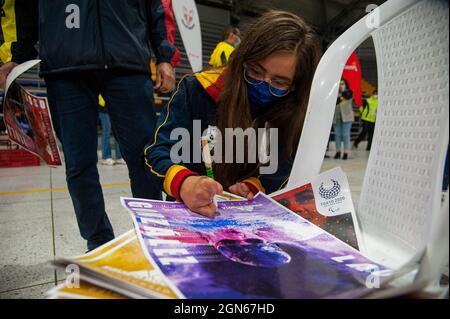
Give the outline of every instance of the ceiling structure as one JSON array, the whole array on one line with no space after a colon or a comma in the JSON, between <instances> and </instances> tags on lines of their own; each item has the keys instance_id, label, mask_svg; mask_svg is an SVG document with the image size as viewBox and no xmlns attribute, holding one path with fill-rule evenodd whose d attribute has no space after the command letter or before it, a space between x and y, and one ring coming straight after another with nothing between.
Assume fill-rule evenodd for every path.
<instances>
[{"instance_id":1,"label":"ceiling structure","mask_svg":"<svg viewBox=\"0 0 450 319\"><path fill-rule=\"evenodd\" d=\"M279 9L292 12L304 18L309 24L313 26L322 39L322 47L324 52L329 45L347 29L368 13L368 5L382 5L387 0L195 0L196 3L223 8L231 11L231 22L238 25L244 33L248 24L263 12L272 9ZM376 85L377 81L377 69L373 40L370 38L365 41L356 49L361 65L363 76L366 81L371 84Z\"/></svg>"},{"instance_id":2,"label":"ceiling structure","mask_svg":"<svg viewBox=\"0 0 450 319\"><path fill-rule=\"evenodd\" d=\"M367 13L366 9L370 4L381 5L385 0L196 0L197 3L219 6L230 9L232 13L233 22L238 23L245 31L245 26L255 17L261 13L269 9L281 9L289 11L301 16L308 22L313 25L324 41L329 42L333 40Z\"/></svg>"}]
</instances>

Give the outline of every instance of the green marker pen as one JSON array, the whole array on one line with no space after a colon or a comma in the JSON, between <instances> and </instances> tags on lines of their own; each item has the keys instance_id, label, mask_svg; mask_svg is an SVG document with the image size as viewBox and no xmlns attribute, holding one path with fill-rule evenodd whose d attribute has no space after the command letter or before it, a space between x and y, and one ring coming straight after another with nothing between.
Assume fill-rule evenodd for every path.
<instances>
[{"instance_id":1,"label":"green marker pen","mask_svg":"<svg viewBox=\"0 0 450 319\"><path fill-rule=\"evenodd\" d=\"M206 172L207 176L210 178L214 179L214 174L212 164L211 154L210 151L208 138L204 135L201 139L202 151L203 160L205 164Z\"/></svg>"}]
</instances>

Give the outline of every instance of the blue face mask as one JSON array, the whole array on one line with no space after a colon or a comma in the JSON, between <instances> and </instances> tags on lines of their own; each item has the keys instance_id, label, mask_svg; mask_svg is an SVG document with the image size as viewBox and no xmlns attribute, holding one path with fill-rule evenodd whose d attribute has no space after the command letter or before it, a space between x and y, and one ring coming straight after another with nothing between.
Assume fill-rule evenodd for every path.
<instances>
[{"instance_id":1,"label":"blue face mask","mask_svg":"<svg viewBox=\"0 0 450 319\"><path fill-rule=\"evenodd\" d=\"M261 110L271 106L283 98L286 94L288 90L281 90L274 88L270 88L270 84L266 82L262 82L261 84L255 85L247 83L248 92L248 96L250 104L251 109L253 112ZM277 95L280 95L280 97L276 96L271 93L271 91Z\"/></svg>"}]
</instances>

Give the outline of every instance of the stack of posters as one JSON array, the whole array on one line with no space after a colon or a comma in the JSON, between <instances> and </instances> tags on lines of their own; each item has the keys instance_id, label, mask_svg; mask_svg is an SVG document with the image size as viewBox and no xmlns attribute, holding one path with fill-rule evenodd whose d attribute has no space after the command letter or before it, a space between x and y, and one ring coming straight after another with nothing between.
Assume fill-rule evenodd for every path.
<instances>
[{"instance_id":1,"label":"stack of posters","mask_svg":"<svg viewBox=\"0 0 450 319\"><path fill-rule=\"evenodd\" d=\"M218 203L217 215L213 218L205 218L189 211L184 204L129 198L122 198L122 203L132 215L141 245L147 258L154 268L160 270L166 283L176 294L178 298L310 298L359 298L370 293L384 277L391 274L390 270L365 258L355 249L284 207L264 194L259 194L252 200L224 201Z\"/></svg>"},{"instance_id":2,"label":"stack of posters","mask_svg":"<svg viewBox=\"0 0 450 319\"><path fill-rule=\"evenodd\" d=\"M154 268L144 255L137 236L133 229L114 240L82 256L70 258L58 258L52 263L57 267L62 269L69 275L64 283L48 292L48 298L92 298L107 299L136 298L175 298L176 294L166 285L159 271Z\"/></svg>"},{"instance_id":3,"label":"stack of posters","mask_svg":"<svg viewBox=\"0 0 450 319\"><path fill-rule=\"evenodd\" d=\"M116 239L85 255L71 258L57 258L53 263L71 274L65 283L49 291L48 297L55 299L82 298L116 299L131 298L182 298L195 299L218 298L222 299L313 298L383 298L399 296L418 297L430 297L420 293L424 287L423 281L397 285L395 282L416 271L416 263L412 262L394 271L372 261L361 254L357 249L358 229L347 180L342 170L338 168L321 174L309 184L296 188L284 190L268 196L260 193L251 201L227 195L219 201L216 215L212 218L207 218L192 212L182 203L158 201L132 198L121 198L122 205L131 214L135 228Z\"/></svg>"},{"instance_id":4,"label":"stack of posters","mask_svg":"<svg viewBox=\"0 0 450 319\"><path fill-rule=\"evenodd\" d=\"M324 173L307 185L273 194L273 198L260 193L251 201L243 199L219 201L216 216L209 218L193 213L183 203L156 201L132 198L121 198L123 206L130 212L136 228L84 256L69 258L57 258L54 264L65 269L75 269L79 275L79 280L69 280L49 292L49 298L258 298L360 298L370 295L390 278L393 271L371 261L350 245L357 246L356 238L342 236L342 232L337 232L335 236L324 229L329 221L345 217L352 222L345 225L333 221L333 227L350 227L349 232L355 232L354 211L345 175L339 168Z\"/></svg>"}]
</instances>

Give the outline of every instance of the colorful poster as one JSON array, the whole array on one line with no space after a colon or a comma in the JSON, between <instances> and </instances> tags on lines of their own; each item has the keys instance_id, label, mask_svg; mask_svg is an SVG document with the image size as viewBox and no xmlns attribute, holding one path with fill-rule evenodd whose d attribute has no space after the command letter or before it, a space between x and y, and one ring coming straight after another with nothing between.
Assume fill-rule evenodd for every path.
<instances>
[{"instance_id":1,"label":"colorful poster","mask_svg":"<svg viewBox=\"0 0 450 319\"><path fill-rule=\"evenodd\" d=\"M165 284L162 273L153 267L146 258L134 230L132 230L109 242L93 251L79 257L65 258L57 258L53 263L58 267L68 270L67 265L71 271L77 270L80 281L79 286L77 282L71 283L71 287L61 286L56 289L49 292L50 296L64 292L67 298L69 294L74 295L81 295L91 298L100 298L100 296L91 296L95 292L100 294L105 291L110 291L113 296L117 297L116 294L133 298L176 298L175 293ZM87 284L97 286L103 288L100 292L94 289L89 290Z\"/></svg>"},{"instance_id":2,"label":"colorful poster","mask_svg":"<svg viewBox=\"0 0 450 319\"><path fill-rule=\"evenodd\" d=\"M5 125L10 139L28 151L38 156L51 166L57 166L61 165L61 158L53 128L47 98L35 96L29 93L22 87L14 82L18 76L39 62L39 60L33 60L20 65L14 68L12 72L8 75L3 108Z\"/></svg>"},{"instance_id":3,"label":"colorful poster","mask_svg":"<svg viewBox=\"0 0 450 319\"><path fill-rule=\"evenodd\" d=\"M302 186L294 188L286 189L270 195L272 198L290 210L353 247L358 249L358 239L359 236L357 224L353 222L356 218L348 181L344 172L339 167L319 174L312 182Z\"/></svg>"},{"instance_id":4,"label":"colorful poster","mask_svg":"<svg viewBox=\"0 0 450 319\"><path fill-rule=\"evenodd\" d=\"M64 283L57 286L47 293L47 299L127 299L127 297L116 293L110 290L105 289L94 285L84 281L80 281L80 283L78 287L69 286L68 284Z\"/></svg>"},{"instance_id":5,"label":"colorful poster","mask_svg":"<svg viewBox=\"0 0 450 319\"><path fill-rule=\"evenodd\" d=\"M246 200L218 202L218 212L214 218L206 218L192 212L183 204L130 198L122 198L122 204L130 211L145 254L150 262L164 274L168 284L179 298L357 298L371 292L381 277L390 275L390 270L367 259L356 250L318 227L288 210L264 194L259 194L251 201Z\"/></svg>"}]
</instances>

